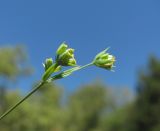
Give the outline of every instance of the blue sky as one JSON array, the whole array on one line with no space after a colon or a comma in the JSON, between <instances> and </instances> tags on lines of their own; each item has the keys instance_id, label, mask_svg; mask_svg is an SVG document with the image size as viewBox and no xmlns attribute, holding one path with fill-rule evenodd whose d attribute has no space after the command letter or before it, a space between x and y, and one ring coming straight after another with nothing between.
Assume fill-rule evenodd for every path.
<instances>
[{"instance_id":1,"label":"blue sky","mask_svg":"<svg viewBox=\"0 0 160 131\"><path fill-rule=\"evenodd\" d=\"M32 77L21 79L21 86L28 90L33 82L40 79L43 72L42 62L47 57L54 57L57 48L61 42L66 41L71 47L75 48L78 64L82 65L90 62L96 54L107 47L111 47L110 52L115 55L117 59L115 73L110 72L96 67L89 68L75 73L71 76L57 82L58 84L66 87L67 89L72 90L82 85L92 82L97 79L101 79L105 83L112 86L127 86L134 90L137 79L137 72L139 68L145 67L149 54L155 54L156 56L160 56L160 0L133 0L135 1L127 0L44 0L6 0L4 1L0 1L0 45L11 45L24 44L28 51L31 64L35 67L35 72Z\"/></svg>"}]
</instances>

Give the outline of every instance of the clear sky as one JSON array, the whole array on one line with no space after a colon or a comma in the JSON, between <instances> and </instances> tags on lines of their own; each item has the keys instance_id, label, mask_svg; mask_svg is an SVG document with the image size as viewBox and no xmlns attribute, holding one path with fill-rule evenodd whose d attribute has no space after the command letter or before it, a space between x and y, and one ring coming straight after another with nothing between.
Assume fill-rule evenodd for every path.
<instances>
[{"instance_id":1,"label":"clear sky","mask_svg":"<svg viewBox=\"0 0 160 131\"><path fill-rule=\"evenodd\" d=\"M72 90L81 85L93 82L97 78L102 80L106 84L114 86L127 86L134 90L137 79L137 73L138 69L146 65L149 54L155 54L156 56L160 56L160 0L5 0L0 2L0 45L9 45L24 44L26 47L29 54L31 64L35 67L35 73L29 78L24 78L21 83L26 90L34 81L39 80L43 71L42 62L47 57L54 57L57 48L61 42L65 41L72 47L76 49L76 57L78 61L78 64L82 65L91 61L96 54L107 47L111 47L110 52L115 55L117 59L115 73L110 72L99 68L92 67L75 73L71 76L65 79L58 81L58 84L66 87L67 89Z\"/></svg>"}]
</instances>

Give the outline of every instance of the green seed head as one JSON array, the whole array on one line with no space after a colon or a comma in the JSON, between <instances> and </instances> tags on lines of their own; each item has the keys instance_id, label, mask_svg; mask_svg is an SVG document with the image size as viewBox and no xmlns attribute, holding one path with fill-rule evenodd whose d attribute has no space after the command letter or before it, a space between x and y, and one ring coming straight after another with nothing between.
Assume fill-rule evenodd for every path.
<instances>
[{"instance_id":1,"label":"green seed head","mask_svg":"<svg viewBox=\"0 0 160 131\"><path fill-rule=\"evenodd\" d=\"M76 60L72 58L70 58L68 64L68 65L73 66L77 65L76 64Z\"/></svg>"},{"instance_id":2,"label":"green seed head","mask_svg":"<svg viewBox=\"0 0 160 131\"><path fill-rule=\"evenodd\" d=\"M70 48L67 49L68 46L65 44L63 44L58 48L57 53L56 61L59 65L64 66L72 66L76 65L76 61L74 57L74 49Z\"/></svg>"},{"instance_id":3,"label":"green seed head","mask_svg":"<svg viewBox=\"0 0 160 131\"><path fill-rule=\"evenodd\" d=\"M98 66L99 67L104 68L108 70L112 70L114 66L115 61L115 57L114 56L109 54L110 53L106 53L106 52L108 49L109 48L106 49L98 54L96 56L93 61L94 65Z\"/></svg>"}]
</instances>

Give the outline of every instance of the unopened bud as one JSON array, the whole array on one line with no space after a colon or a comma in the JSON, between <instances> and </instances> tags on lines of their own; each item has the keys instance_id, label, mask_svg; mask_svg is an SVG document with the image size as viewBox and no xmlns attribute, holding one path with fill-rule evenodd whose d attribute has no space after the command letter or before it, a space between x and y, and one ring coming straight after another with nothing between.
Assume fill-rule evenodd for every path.
<instances>
[{"instance_id":1,"label":"unopened bud","mask_svg":"<svg viewBox=\"0 0 160 131\"><path fill-rule=\"evenodd\" d=\"M110 53L106 53L106 52L108 49L105 50L96 55L95 59L93 61L94 64L99 67L104 68L108 70L112 70L112 69L114 66L115 61L115 57L114 56L109 54Z\"/></svg>"},{"instance_id":2,"label":"unopened bud","mask_svg":"<svg viewBox=\"0 0 160 131\"><path fill-rule=\"evenodd\" d=\"M61 50L57 52L58 56L57 54L56 61L57 63L62 66L72 66L76 65L76 61L74 57L74 49L70 48L66 49L68 48L65 48L69 46L63 44L62 47L61 46L59 50Z\"/></svg>"},{"instance_id":3,"label":"unopened bud","mask_svg":"<svg viewBox=\"0 0 160 131\"><path fill-rule=\"evenodd\" d=\"M60 55L65 52L68 46L64 43L62 43L57 50L56 54L59 55Z\"/></svg>"},{"instance_id":4,"label":"unopened bud","mask_svg":"<svg viewBox=\"0 0 160 131\"><path fill-rule=\"evenodd\" d=\"M70 59L69 60L68 65L72 66L76 65L76 60L72 58Z\"/></svg>"},{"instance_id":5,"label":"unopened bud","mask_svg":"<svg viewBox=\"0 0 160 131\"><path fill-rule=\"evenodd\" d=\"M45 72L53 63L53 62L52 58L47 58L45 61L45 63L43 65L45 69Z\"/></svg>"}]
</instances>

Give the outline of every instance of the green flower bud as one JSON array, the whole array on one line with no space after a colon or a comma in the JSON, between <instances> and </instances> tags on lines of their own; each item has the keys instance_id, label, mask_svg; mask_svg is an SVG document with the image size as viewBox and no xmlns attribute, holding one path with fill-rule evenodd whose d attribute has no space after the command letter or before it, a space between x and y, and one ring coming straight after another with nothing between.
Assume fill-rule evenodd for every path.
<instances>
[{"instance_id":1,"label":"green flower bud","mask_svg":"<svg viewBox=\"0 0 160 131\"><path fill-rule=\"evenodd\" d=\"M68 46L64 43L62 43L57 50L56 54L59 55L60 55L65 52Z\"/></svg>"},{"instance_id":2,"label":"green flower bud","mask_svg":"<svg viewBox=\"0 0 160 131\"><path fill-rule=\"evenodd\" d=\"M70 59L69 60L68 65L72 66L76 65L76 60L72 58Z\"/></svg>"},{"instance_id":3,"label":"green flower bud","mask_svg":"<svg viewBox=\"0 0 160 131\"><path fill-rule=\"evenodd\" d=\"M57 61L58 65L65 66L72 66L76 65L76 61L74 57L74 49L70 48L66 49L68 48L65 48L69 46L62 44L64 45L60 46L57 52L56 63Z\"/></svg>"},{"instance_id":4,"label":"green flower bud","mask_svg":"<svg viewBox=\"0 0 160 131\"><path fill-rule=\"evenodd\" d=\"M43 64L45 71L53 64L53 62L52 58L48 58L44 61L46 62Z\"/></svg>"},{"instance_id":5,"label":"green flower bud","mask_svg":"<svg viewBox=\"0 0 160 131\"><path fill-rule=\"evenodd\" d=\"M74 54L70 52L72 51L69 51L73 49L68 49L58 57L62 58L60 59L69 59L74 57Z\"/></svg>"},{"instance_id":6,"label":"green flower bud","mask_svg":"<svg viewBox=\"0 0 160 131\"><path fill-rule=\"evenodd\" d=\"M93 64L99 67L104 68L108 70L112 70L112 69L114 66L115 61L115 57L114 56L109 54L110 53L106 53L106 52L108 49L109 48L106 49L98 54L96 56L93 61Z\"/></svg>"},{"instance_id":7,"label":"green flower bud","mask_svg":"<svg viewBox=\"0 0 160 131\"><path fill-rule=\"evenodd\" d=\"M71 54L75 53L74 52L74 49L70 48L66 50Z\"/></svg>"},{"instance_id":8,"label":"green flower bud","mask_svg":"<svg viewBox=\"0 0 160 131\"><path fill-rule=\"evenodd\" d=\"M104 54L100 57L103 59L107 59L108 57L108 53Z\"/></svg>"}]
</instances>

